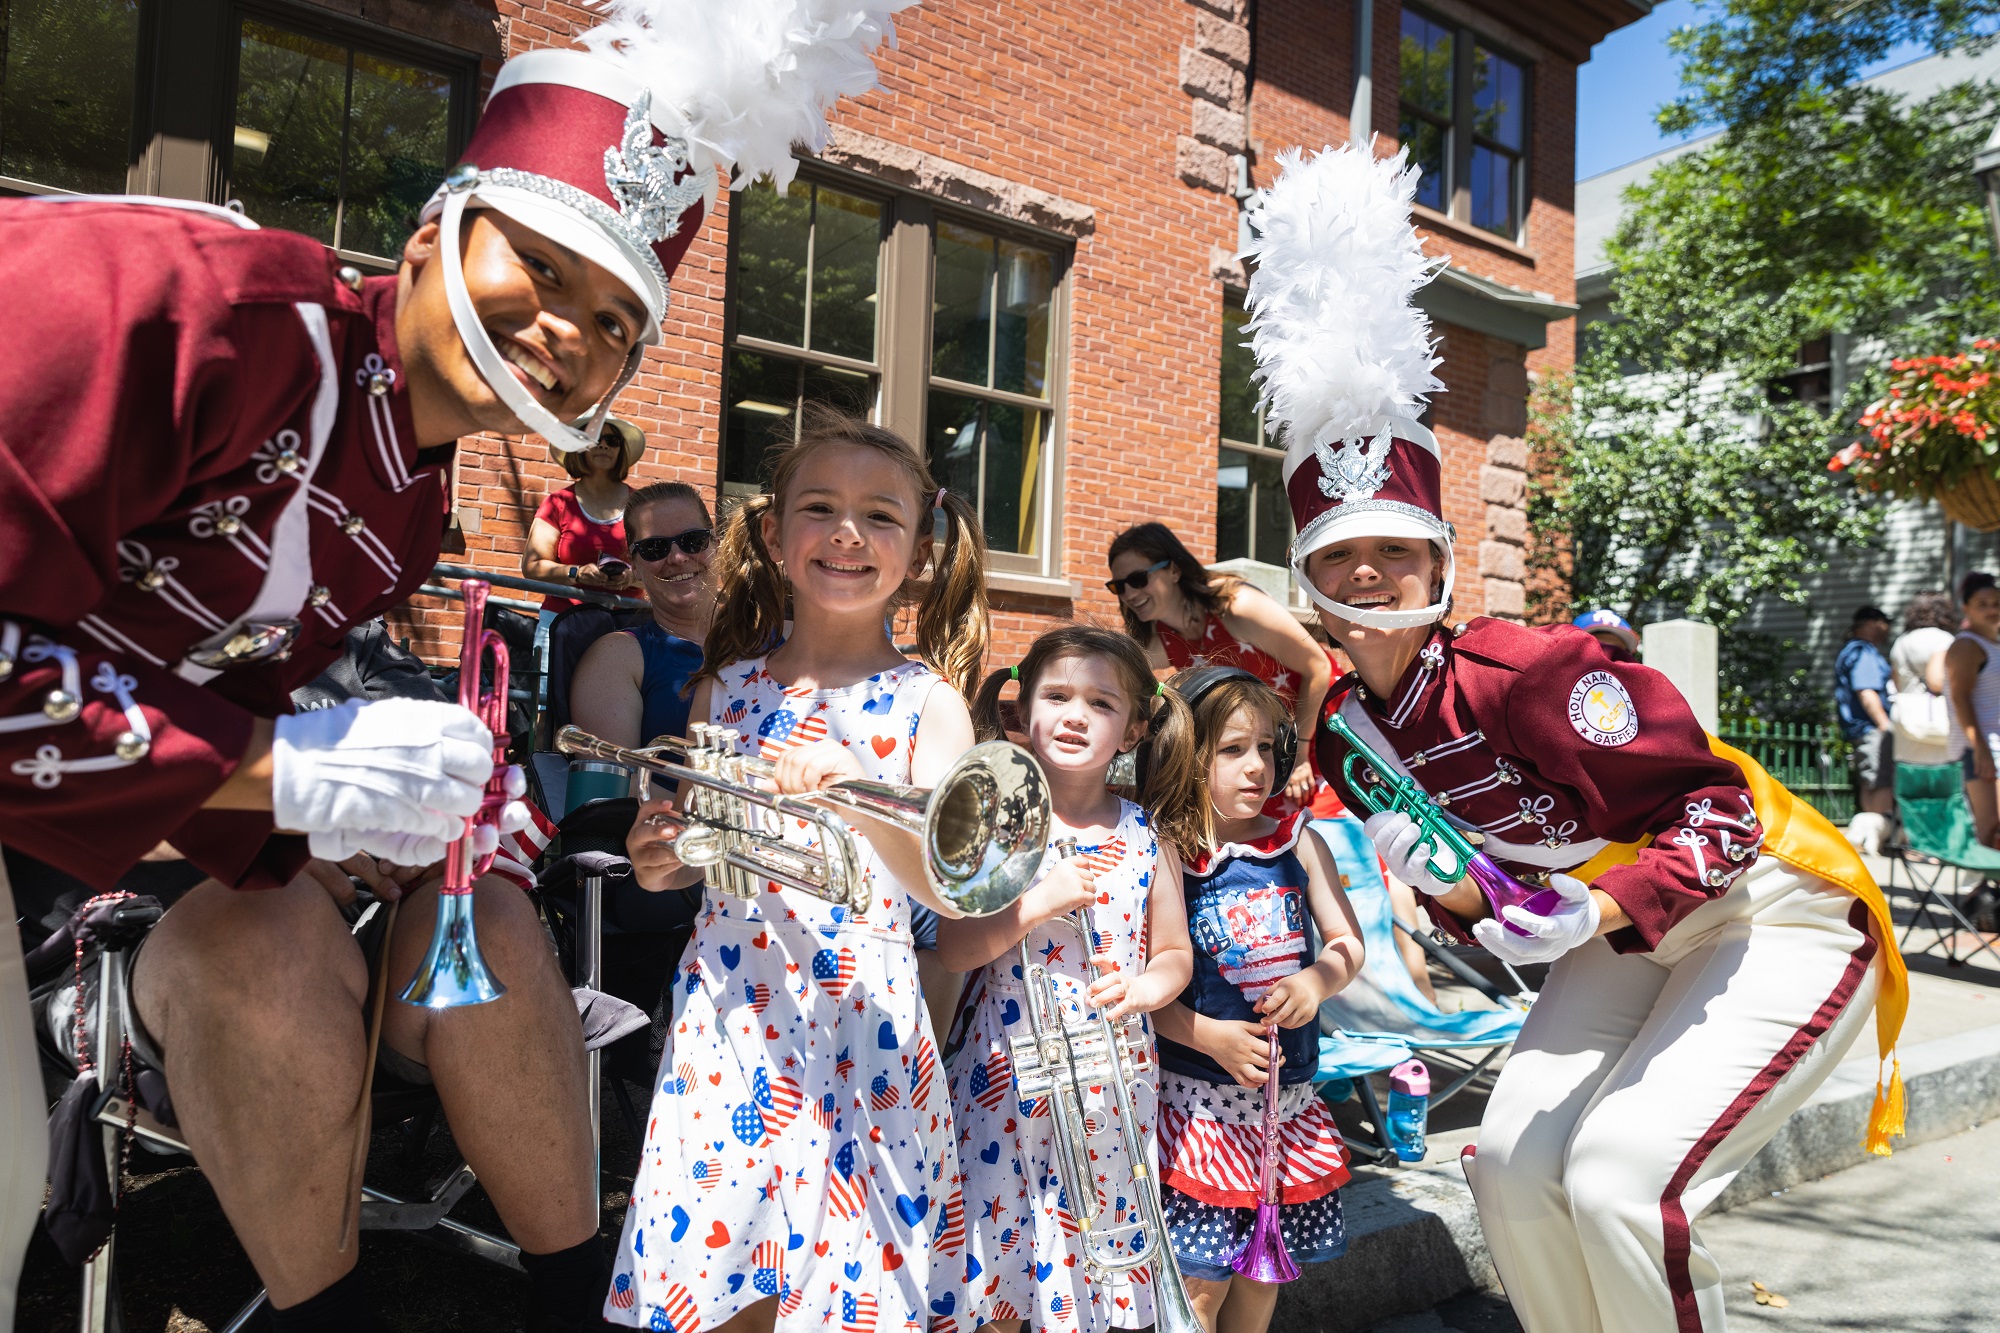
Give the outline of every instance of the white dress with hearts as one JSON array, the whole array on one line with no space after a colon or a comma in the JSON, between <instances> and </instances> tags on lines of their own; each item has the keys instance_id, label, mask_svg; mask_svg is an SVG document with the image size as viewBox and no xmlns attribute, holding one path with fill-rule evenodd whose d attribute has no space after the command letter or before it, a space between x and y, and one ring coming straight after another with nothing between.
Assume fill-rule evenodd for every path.
<instances>
[{"instance_id":1,"label":"white dress with hearts","mask_svg":"<svg viewBox=\"0 0 2000 1333\"><path fill-rule=\"evenodd\" d=\"M1011 948L977 974L965 1000L962 1041L949 1059L947 1078L955 1118L967 1239L962 1267L939 1258L932 1300L933 1333L967 1333L988 1320L1027 1319L1033 1329L1139 1328L1155 1322L1146 1271L1096 1278L1082 1259L1071 1202L1059 1184L1047 1097L1024 1103L1016 1094L1009 1041L1030 1031L1018 948ZM1158 844L1145 811L1126 801L1111 838L1078 851L1098 887L1096 955L1134 978L1144 967L1146 908L1156 873ZM1114 1092L1106 1085L1087 1091L1083 1112L1098 1128L1089 1136L1103 1221L1130 1221L1136 1206ZM1054 973L1069 1017L1095 1014L1083 998L1093 974L1080 957L1075 930L1050 923L1029 932L1028 951ZM1150 1064L1131 1081L1140 1141L1152 1148L1157 1105L1156 1083Z\"/></svg>"},{"instance_id":2,"label":"white dress with hearts","mask_svg":"<svg viewBox=\"0 0 2000 1333\"><path fill-rule=\"evenodd\" d=\"M711 1329L764 1297L778 1297L778 1329L794 1333L906 1333L928 1318L933 1255L963 1245L950 1114L911 945L909 897L869 853L873 903L862 917L802 892L769 886L752 902L711 890L675 980L673 1021L604 1315L614 1323L682 1333ZM942 681L919 663L907 663L844 689L786 690L755 659L725 669L711 690L711 721L743 732L743 752L769 756L825 738L846 745L873 779L909 782L910 749L927 696ZM785 836L805 844L808 834L786 819Z\"/></svg>"}]
</instances>

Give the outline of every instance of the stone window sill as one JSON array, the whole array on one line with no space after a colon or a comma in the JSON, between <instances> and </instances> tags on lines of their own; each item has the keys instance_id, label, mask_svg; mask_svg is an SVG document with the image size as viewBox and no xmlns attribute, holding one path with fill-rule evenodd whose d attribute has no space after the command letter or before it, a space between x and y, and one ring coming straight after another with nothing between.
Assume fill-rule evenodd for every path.
<instances>
[{"instance_id":1,"label":"stone window sill","mask_svg":"<svg viewBox=\"0 0 2000 1333\"><path fill-rule=\"evenodd\" d=\"M1412 204L1412 219L1419 225L1430 230L1447 232L1456 237L1498 250L1532 265L1539 263L1535 252L1508 240L1499 235L1419 204Z\"/></svg>"}]
</instances>

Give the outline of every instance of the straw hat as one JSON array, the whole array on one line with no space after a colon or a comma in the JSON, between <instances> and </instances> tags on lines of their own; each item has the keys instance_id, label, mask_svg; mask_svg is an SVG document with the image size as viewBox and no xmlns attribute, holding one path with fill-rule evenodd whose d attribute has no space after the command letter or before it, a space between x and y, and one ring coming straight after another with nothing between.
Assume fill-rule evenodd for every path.
<instances>
[{"instance_id":1,"label":"straw hat","mask_svg":"<svg viewBox=\"0 0 2000 1333\"><path fill-rule=\"evenodd\" d=\"M617 416L606 416L600 440L622 444L623 455L622 472L628 472L644 453L646 441L645 433L634 424ZM574 459L580 465L582 454L560 449L552 445L548 451L551 461L570 469L565 460ZM588 427L589 418L580 418L575 424L577 429L582 430Z\"/></svg>"}]
</instances>

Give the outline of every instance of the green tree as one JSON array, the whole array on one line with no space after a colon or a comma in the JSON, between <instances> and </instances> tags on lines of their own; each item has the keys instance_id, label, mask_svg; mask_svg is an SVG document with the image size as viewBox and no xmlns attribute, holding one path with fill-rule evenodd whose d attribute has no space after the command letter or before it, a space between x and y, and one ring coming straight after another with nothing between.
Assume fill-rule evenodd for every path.
<instances>
[{"instance_id":1,"label":"green tree","mask_svg":"<svg viewBox=\"0 0 2000 1333\"><path fill-rule=\"evenodd\" d=\"M1894 353L1942 351L2000 328L2000 288L1981 194L1968 166L2000 107L2000 90L1968 82L1916 104L1852 82L1856 70L1900 40L1963 38L1999 0L1928 5L1892 16L1851 0L1725 0L1717 17L1674 38L1688 56L1686 95L1661 113L1669 128L1719 121L1727 134L1665 164L1626 194L1627 211L1611 242L1613 321L1594 327L1577 369L1572 412L1548 426L1560 465L1544 478L1531 508L1543 539L1566 550L1573 599L1644 615L1691 614L1730 631L1762 593L1802 601L1804 577L1832 551L1869 541L1879 509L1825 466L1880 380L1863 374L1839 401L1815 402L1786 391L1803 345L1835 331L1877 341ZM1724 633L1725 674L1762 707L1788 691L1779 652L1750 635Z\"/></svg>"}]
</instances>

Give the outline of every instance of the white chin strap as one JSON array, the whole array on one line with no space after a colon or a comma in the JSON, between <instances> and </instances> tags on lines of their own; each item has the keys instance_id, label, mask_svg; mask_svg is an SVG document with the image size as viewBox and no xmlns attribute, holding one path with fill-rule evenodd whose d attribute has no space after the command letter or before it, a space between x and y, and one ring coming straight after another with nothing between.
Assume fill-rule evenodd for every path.
<instances>
[{"instance_id":1,"label":"white chin strap","mask_svg":"<svg viewBox=\"0 0 2000 1333\"><path fill-rule=\"evenodd\" d=\"M549 412L515 377L511 366L500 354L475 311L462 271L460 233L462 216L476 189L469 188L449 190L441 215L439 244L448 304L456 329L477 371L525 429L541 436L550 444L563 452L579 452L595 445L614 400L636 374L643 356L644 344L634 346L618 379L597 405L586 431L578 431Z\"/></svg>"},{"instance_id":2,"label":"white chin strap","mask_svg":"<svg viewBox=\"0 0 2000 1333\"><path fill-rule=\"evenodd\" d=\"M1439 538L1435 544L1444 551L1443 577L1438 601L1427 607L1413 610L1391 610L1379 608L1359 608L1336 602L1320 593L1306 575L1303 558L1294 561L1293 570L1300 587L1321 611L1336 618L1375 629L1396 629L1430 625L1442 619L1449 609L1455 578L1455 564L1449 539Z\"/></svg>"}]
</instances>

